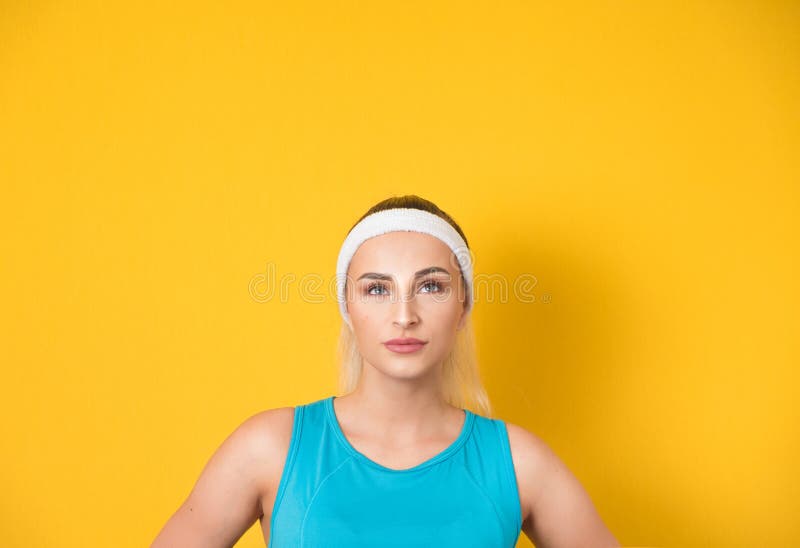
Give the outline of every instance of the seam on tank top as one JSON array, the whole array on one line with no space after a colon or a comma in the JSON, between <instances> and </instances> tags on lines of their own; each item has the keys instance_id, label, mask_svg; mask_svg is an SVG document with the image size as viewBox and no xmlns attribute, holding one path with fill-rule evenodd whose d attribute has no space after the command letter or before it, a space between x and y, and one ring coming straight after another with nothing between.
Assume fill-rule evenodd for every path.
<instances>
[{"instance_id":1,"label":"seam on tank top","mask_svg":"<svg viewBox=\"0 0 800 548\"><path fill-rule=\"evenodd\" d=\"M317 496L326 482L344 466L351 461L355 459L351 456L348 456L343 462L327 475L324 477L315 490L307 506L301 521L300 532L299 547L302 547L304 539L305 529L304 529L306 520L309 513Z\"/></svg>"},{"instance_id":2,"label":"seam on tank top","mask_svg":"<svg viewBox=\"0 0 800 548\"><path fill-rule=\"evenodd\" d=\"M518 525L518 532L522 528L522 515L521 500L515 471L508 436L507 427L504 421L496 418L499 437L502 446L503 458L505 465L506 475L511 488L515 496L514 506L516 510L515 515L516 521Z\"/></svg>"},{"instance_id":3,"label":"seam on tank top","mask_svg":"<svg viewBox=\"0 0 800 548\"><path fill-rule=\"evenodd\" d=\"M290 444L279 484L278 490L271 514L270 521L269 542L267 548L271 548L273 544L275 519L289 480L289 476L296 460L296 455L300 437L302 430L305 406L301 405L295 407L292 432Z\"/></svg>"},{"instance_id":4,"label":"seam on tank top","mask_svg":"<svg viewBox=\"0 0 800 548\"><path fill-rule=\"evenodd\" d=\"M467 467L463 463L459 463L466 473L468 477L476 486L484 496L491 504L494 510L497 519L500 525L501 533L504 535L506 524L503 518L503 516L495 500L490 496L479 482L475 478ZM505 540L505 537L502 539Z\"/></svg>"}]
</instances>

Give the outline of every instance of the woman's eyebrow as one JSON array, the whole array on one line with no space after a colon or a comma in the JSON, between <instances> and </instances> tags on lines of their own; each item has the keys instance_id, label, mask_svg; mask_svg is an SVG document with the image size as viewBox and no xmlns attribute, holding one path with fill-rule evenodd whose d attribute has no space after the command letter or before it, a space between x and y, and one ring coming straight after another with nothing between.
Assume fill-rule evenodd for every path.
<instances>
[{"instance_id":1,"label":"woman's eyebrow","mask_svg":"<svg viewBox=\"0 0 800 548\"><path fill-rule=\"evenodd\" d=\"M415 279L422 277L429 274L440 272L450 274L447 270L441 267L431 266L417 271L414 275ZM391 281L393 277L390 274L369 272L361 275L357 281L363 279L371 279Z\"/></svg>"}]
</instances>

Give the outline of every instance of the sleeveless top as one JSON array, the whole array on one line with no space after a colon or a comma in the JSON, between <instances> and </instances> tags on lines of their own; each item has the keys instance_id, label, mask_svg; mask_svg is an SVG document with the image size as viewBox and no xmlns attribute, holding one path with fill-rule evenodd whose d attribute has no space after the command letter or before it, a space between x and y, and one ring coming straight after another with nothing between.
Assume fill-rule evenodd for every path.
<instances>
[{"instance_id":1,"label":"sleeveless top","mask_svg":"<svg viewBox=\"0 0 800 548\"><path fill-rule=\"evenodd\" d=\"M334 395L295 407L291 439L271 516L268 548L330 548L403 547L514 548L521 530L523 517L505 422L488 418L465 409L465 420L458 439L440 453L412 468L397 470L380 465L355 449L345 437L336 417L333 405Z\"/></svg>"}]
</instances>

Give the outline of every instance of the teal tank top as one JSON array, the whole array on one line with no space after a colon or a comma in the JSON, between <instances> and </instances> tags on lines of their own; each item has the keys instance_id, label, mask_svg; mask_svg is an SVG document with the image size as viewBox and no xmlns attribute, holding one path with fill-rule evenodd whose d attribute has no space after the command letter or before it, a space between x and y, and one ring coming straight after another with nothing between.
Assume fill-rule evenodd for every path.
<instances>
[{"instance_id":1,"label":"teal tank top","mask_svg":"<svg viewBox=\"0 0 800 548\"><path fill-rule=\"evenodd\" d=\"M505 422L488 418L465 409L465 420L459 437L442 452L412 468L397 470L382 466L359 452L348 442L337 420L333 405L334 395L295 407L291 439L271 516L268 548L401 548L418 547L457 548L514 548L521 530L521 507Z\"/></svg>"}]
</instances>

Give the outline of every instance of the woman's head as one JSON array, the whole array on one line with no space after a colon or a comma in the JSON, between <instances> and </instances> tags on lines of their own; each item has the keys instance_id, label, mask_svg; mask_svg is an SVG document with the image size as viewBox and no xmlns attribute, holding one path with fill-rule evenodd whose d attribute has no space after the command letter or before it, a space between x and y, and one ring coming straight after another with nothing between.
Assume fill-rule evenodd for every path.
<instances>
[{"instance_id":1,"label":"woman's head","mask_svg":"<svg viewBox=\"0 0 800 548\"><path fill-rule=\"evenodd\" d=\"M348 271L347 306L353 331L362 357L369 364L388 375L407 378L419 375L437 374L441 364L454 346L457 331L463 327L467 316L463 300L458 300L460 280L459 271L450 266L452 252L443 242L428 234L402 231L392 232L368 239L359 247L352 260ZM414 352L402 352L413 347L399 348L386 343L392 339L415 338L425 343Z\"/></svg>"},{"instance_id":2,"label":"woman's head","mask_svg":"<svg viewBox=\"0 0 800 548\"><path fill-rule=\"evenodd\" d=\"M490 414L488 400L477 375L469 314L472 306L472 259L464 233L451 217L431 202L415 195L387 199L370 208L353 226L340 253L337 276L346 275L339 284L340 310L345 320L340 343L343 356L341 388L348 392L356 388L364 367L371 367L390 377L440 383L443 395L451 404L463 407L471 406L484 415ZM413 337L424 342L422 346L410 352L403 352L386 341Z\"/></svg>"}]
</instances>

